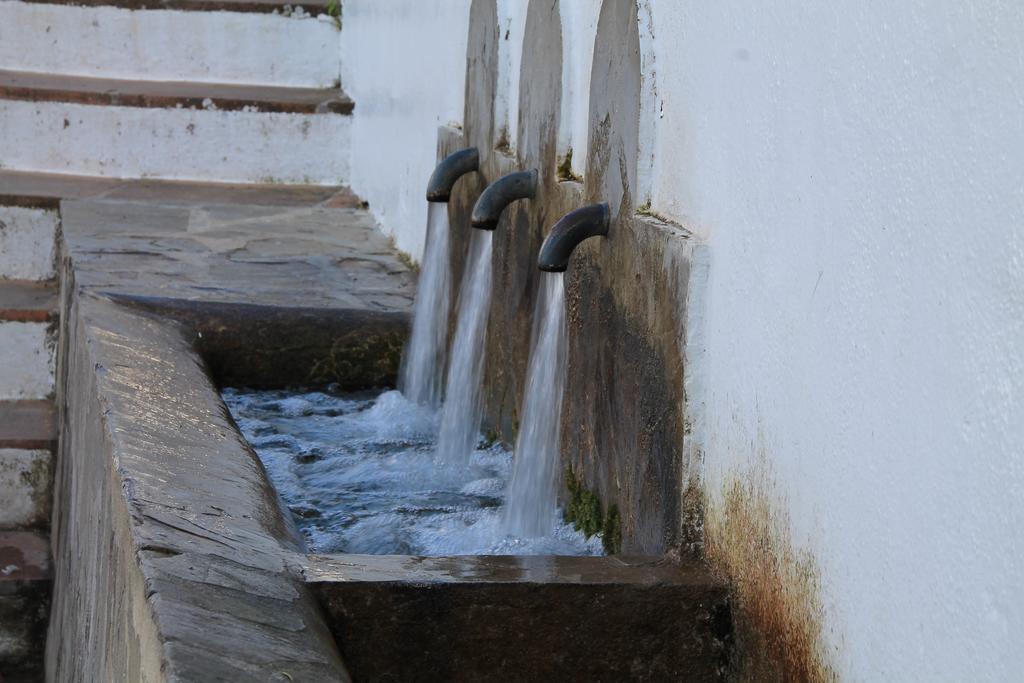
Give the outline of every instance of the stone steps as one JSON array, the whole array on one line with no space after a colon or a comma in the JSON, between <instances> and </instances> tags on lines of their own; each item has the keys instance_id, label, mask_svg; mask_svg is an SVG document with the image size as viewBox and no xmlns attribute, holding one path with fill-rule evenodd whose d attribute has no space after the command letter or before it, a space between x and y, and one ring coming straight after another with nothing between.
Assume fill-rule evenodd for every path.
<instances>
[{"instance_id":1,"label":"stone steps","mask_svg":"<svg viewBox=\"0 0 1024 683\"><path fill-rule=\"evenodd\" d=\"M22 531L0 531L0 681L21 681L42 680L45 638L52 583L49 541L44 534Z\"/></svg>"},{"instance_id":2,"label":"stone steps","mask_svg":"<svg viewBox=\"0 0 1024 683\"><path fill-rule=\"evenodd\" d=\"M314 16L325 10L324 3L314 3L309 12L285 14L285 4L246 0L163 1L32 3L11 0L0 2L0 68L31 72L142 80L256 84L299 87L337 87L340 74L340 33L333 18Z\"/></svg>"},{"instance_id":3,"label":"stone steps","mask_svg":"<svg viewBox=\"0 0 1024 683\"><path fill-rule=\"evenodd\" d=\"M279 0L22 0L25 4L64 5L80 7L108 7L132 10L222 11L246 13L278 13L287 12L289 7L300 7L310 14L326 13L328 3L321 0L315 0L311 2L283 2Z\"/></svg>"},{"instance_id":4,"label":"stone steps","mask_svg":"<svg viewBox=\"0 0 1024 683\"><path fill-rule=\"evenodd\" d=\"M23 400L21 401L0 401L0 449L18 449L55 450L57 439L56 417L53 402L46 400Z\"/></svg>"},{"instance_id":5,"label":"stone steps","mask_svg":"<svg viewBox=\"0 0 1024 683\"><path fill-rule=\"evenodd\" d=\"M0 284L0 345L5 361L0 367L0 400L46 399L53 391L54 373L54 339L49 328L56 314L56 297L54 287L42 282L2 280Z\"/></svg>"},{"instance_id":6,"label":"stone steps","mask_svg":"<svg viewBox=\"0 0 1024 683\"><path fill-rule=\"evenodd\" d=\"M154 178L252 183L296 183L336 185L348 179L351 101L338 88L318 89L220 84L73 78L62 76L8 71L0 72L0 139L5 139L4 166L21 170L121 178Z\"/></svg>"},{"instance_id":7,"label":"stone steps","mask_svg":"<svg viewBox=\"0 0 1024 683\"><path fill-rule=\"evenodd\" d=\"M52 504L53 457L57 441L57 432L55 412L52 402L45 400L23 400L19 401L0 401L0 530L45 529L49 526Z\"/></svg>"}]
</instances>

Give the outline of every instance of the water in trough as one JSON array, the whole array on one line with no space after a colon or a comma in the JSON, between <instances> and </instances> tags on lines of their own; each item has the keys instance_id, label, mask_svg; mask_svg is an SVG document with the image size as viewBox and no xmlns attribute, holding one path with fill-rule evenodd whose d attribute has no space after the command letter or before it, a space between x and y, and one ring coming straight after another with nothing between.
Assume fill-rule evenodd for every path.
<instances>
[{"instance_id":1,"label":"water in trough","mask_svg":"<svg viewBox=\"0 0 1024 683\"><path fill-rule=\"evenodd\" d=\"M507 533L501 519L512 468L512 454L499 445L476 444L464 468L439 468L435 461L438 412L409 400L399 392L341 394L330 391L261 391L226 389L223 397L242 431L259 456L313 552L432 555L501 554L585 555L602 553L600 538L587 540L550 510L546 532L526 538Z\"/></svg>"}]
</instances>

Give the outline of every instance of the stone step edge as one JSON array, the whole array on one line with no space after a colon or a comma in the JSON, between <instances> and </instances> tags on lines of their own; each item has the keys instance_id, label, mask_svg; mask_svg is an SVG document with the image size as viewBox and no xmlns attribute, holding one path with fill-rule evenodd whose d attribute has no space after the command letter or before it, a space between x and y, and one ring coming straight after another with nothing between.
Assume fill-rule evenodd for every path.
<instances>
[{"instance_id":1,"label":"stone step edge","mask_svg":"<svg viewBox=\"0 0 1024 683\"><path fill-rule=\"evenodd\" d=\"M45 323L55 318L57 309L57 291L53 283L36 281L0 279L0 322L26 322Z\"/></svg>"},{"instance_id":2,"label":"stone step edge","mask_svg":"<svg viewBox=\"0 0 1024 683\"><path fill-rule=\"evenodd\" d=\"M150 81L111 79L5 70L0 69L0 99L39 102L54 102L85 105L142 108L177 108L228 111L254 111L262 113L323 114L351 115L355 103L339 88L308 88L191 82Z\"/></svg>"},{"instance_id":3,"label":"stone step edge","mask_svg":"<svg viewBox=\"0 0 1024 683\"><path fill-rule=\"evenodd\" d=\"M52 401L43 399L0 400L0 449L39 450L55 450L58 437L55 408Z\"/></svg>"},{"instance_id":4,"label":"stone step edge","mask_svg":"<svg viewBox=\"0 0 1024 683\"><path fill-rule=\"evenodd\" d=\"M49 538L37 532L25 531L0 531L0 591L6 593L2 586L13 584L17 585L38 582L47 582L52 580Z\"/></svg>"},{"instance_id":5,"label":"stone step edge","mask_svg":"<svg viewBox=\"0 0 1024 683\"><path fill-rule=\"evenodd\" d=\"M269 13L293 14L300 6L308 15L327 14L329 3L325 0L314 0L310 2L282 2L278 0L21 0L28 3L88 7L110 7L131 10L165 10L207 12Z\"/></svg>"}]
</instances>

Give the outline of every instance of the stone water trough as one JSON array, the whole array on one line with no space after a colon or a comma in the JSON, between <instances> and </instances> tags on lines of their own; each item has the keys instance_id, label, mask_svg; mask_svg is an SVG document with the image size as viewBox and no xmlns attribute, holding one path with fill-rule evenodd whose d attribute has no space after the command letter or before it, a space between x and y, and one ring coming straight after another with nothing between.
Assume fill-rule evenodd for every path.
<instances>
[{"instance_id":1,"label":"stone water trough","mask_svg":"<svg viewBox=\"0 0 1024 683\"><path fill-rule=\"evenodd\" d=\"M414 290L414 277L363 210L336 198L284 197L274 206L251 206L227 193L214 199L172 193L147 200L64 201L58 400L61 431L55 500L53 605L47 645L50 673L55 680L202 680L333 681L360 680L717 680L724 675L729 629L726 589L696 562L637 557L445 557L310 555L252 448L241 435L220 398L220 386L278 387L332 382L349 389L387 386L394 381Z\"/></svg>"}]
</instances>

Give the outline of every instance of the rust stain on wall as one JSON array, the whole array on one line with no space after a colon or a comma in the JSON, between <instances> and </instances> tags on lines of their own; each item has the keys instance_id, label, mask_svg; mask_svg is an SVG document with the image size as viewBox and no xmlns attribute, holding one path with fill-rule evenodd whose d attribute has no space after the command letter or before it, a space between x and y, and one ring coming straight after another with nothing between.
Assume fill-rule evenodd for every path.
<instances>
[{"instance_id":1,"label":"rust stain on wall","mask_svg":"<svg viewBox=\"0 0 1024 683\"><path fill-rule=\"evenodd\" d=\"M810 552L795 548L789 533L788 517L774 497L770 467L763 461L748 473L730 478L722 488L720 500L711 501L705 496L704 545L706 557L712 567L726 578L733 594L733 616L736 643L731 679L743 681L836 681L837 676L829 661L822 636L824 611L821 600L819 568Z\"/></svg>"}]
</instances>

